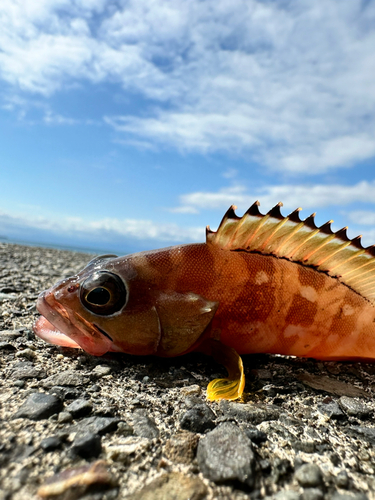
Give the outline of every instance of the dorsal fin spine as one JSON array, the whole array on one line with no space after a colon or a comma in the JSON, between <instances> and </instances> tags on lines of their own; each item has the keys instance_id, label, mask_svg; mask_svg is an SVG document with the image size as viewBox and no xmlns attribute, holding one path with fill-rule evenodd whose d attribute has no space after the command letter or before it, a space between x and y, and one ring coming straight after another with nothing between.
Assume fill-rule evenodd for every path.
<instances>
[{"instance_id":1,"label":"dorsal fin spine","mask_svg":"<svg viewBox=\"0 0 375 500\"><path fill-rule=\"evenodd\" d=\"M277 225L274 230L269 236L263 243L261 247L261 250L265 250L264 249L269 241L274 237L277 232L288 220L287 216L286 218L281 219L280 221Z\"/></svg>"},{"instance_id":2,"label":"dorsal fin spine","mask_svg":"<svg viewBox=\"0 0 375 500\"><path fill-rule=\"evenodd\" d=\"M317 230L312 230L310 234L294 249L293 250L290 254L286 256L287 258L292 259L296 252L310 239L318 233L319 233L319 229L315 229Z\"/></svg>"},{"instance_id":3,"label":"dorsal fin spine","mask_svg":"<svg viewBox=\"0 0 375 500\"><path fill-rule=\"evenodd\" d=\"M354 252L354 254L347 259L334 266L330 269L330 272L332 272L336 269L352 260L353 259L364 253L365 253L365 249L361 249L356 252Z\"/></svg>"},{"instance_id":4,"label":"dorsal fin spine","mask_svg":"<svg viewBox=\"0 0 375 500\"><path fill-rule=\"evenodd\" d=\"M280 245L274 249L274 254L280 256L282 255L282 250L281 252L282 247L286 245L286 244L304 225L302 221L298 223L294 229L290 231L290 233L286 239L280 243ZM285 218L288 220L290 220L289 216Z\"/></svg>"},{"instance_id":5,"label":"dorsal fin spine","mask_svg":"<svg viewBox=\"0 0 375 500\"><path fill-rule=\"evenodd\" d=\"M346 242L341 245L339 245L335 252L332 253L320 261L318 263L318 267L322 265L325 262L334 256L343 249L350 245L350 241L349 241L347 242ZM330 269L330 273L332 270L333 269Z\"/></svg>"},{"instance_id":6,"label":"dorsal fin spine","mask_svg":"<svg viewBox=\"0 0 375 500\"><path fill-rule=\"evenodd\" d=\"M335 235L333 234L331 235L326 237L320 246L319 246L307 255L304 257L304 261L308 261L311 257L313 255L321 249L328 243L334 239L335 237Z\"/></svg>"}]
</instances>

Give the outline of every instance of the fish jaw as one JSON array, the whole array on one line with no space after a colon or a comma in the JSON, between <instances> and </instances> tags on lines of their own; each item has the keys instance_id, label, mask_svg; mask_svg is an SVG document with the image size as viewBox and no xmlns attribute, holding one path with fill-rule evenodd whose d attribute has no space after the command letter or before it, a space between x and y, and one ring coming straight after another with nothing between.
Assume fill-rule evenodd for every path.
<instances>
[{"instance_id":1,"label":"fish jaw","mask_svg":"<svg viewBox=\"0 0 375 500\"><path fill-rule=\"evenodd\" d=\"M34 333L47 342L58 345L67 347L80 348L92 355L100 356L112 350L113 345L111 340L102 334L94 324L90 323L77 313L61 305L56 299L52 289L41 293L38 298L36 307L42 316L36 322L33 327Z\"/></svg>"}]
</instances>

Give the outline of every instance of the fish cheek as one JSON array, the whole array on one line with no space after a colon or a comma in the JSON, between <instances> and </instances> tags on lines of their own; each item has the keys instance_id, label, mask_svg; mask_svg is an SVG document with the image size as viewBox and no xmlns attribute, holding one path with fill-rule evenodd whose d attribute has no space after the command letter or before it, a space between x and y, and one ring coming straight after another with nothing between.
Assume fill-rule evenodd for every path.
<instances>
[{"instance_id":1,"label":"fish cheek","mask_svg":"<svg viewBox=\"0 0 375 500\"><path fill-rule=\"evenodd\" d=\"M211 321L215 314L219 304L218 302L210 301L199 295L193 293L161 292L156 298L156 304L161 326L161 339L159 347L158 354L164 356L174 356L182 354L189 351L199 339Z\"/></svg>"},{"instance_id":2,"label":"fish cheek","mask_svg":"<svg viewBox=\"0 0 375 500\"><path fill-rule=\"evenodd\" d=\"M97 321L98 326L110 335L113 341L114 350L130 354L139 355L145 355L156 354L161 336L160 324L157 312L155 307L145 309L141 308L133 310L122 311L119 315L107 319L101 318Z\"/></svg>"}]
</instances>

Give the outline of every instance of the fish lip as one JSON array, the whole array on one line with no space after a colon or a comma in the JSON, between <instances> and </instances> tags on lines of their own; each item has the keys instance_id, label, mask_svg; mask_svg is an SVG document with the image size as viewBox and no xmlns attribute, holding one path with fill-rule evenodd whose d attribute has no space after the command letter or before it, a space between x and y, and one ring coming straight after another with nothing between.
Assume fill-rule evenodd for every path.
<instances>
[{"instance_id":1,"label":"fish lip","mask_svg":"<svg viewBox=\"0 0 375 500\"><path fill-rule=\"evenodd\" d=\"M36 335L46 341L50 341L49 337L43 329L42 317L48 322L57 330L59 334L70 340L66 343L63 339L61 344L56 340L56 335L52 335L52 330L50 337L53 338L53 344L62 345L81 348L87 352L94 355L100 356L111 350L112 342L109 336L104 336L101 330L97 328L94 324L90 323L77 313L69 310L63 306L56 300L52 291L48 290L41 293L38 297L36 307L38 311L42 316L34 325L33 329Z\"/></svg>"}]
</instances>

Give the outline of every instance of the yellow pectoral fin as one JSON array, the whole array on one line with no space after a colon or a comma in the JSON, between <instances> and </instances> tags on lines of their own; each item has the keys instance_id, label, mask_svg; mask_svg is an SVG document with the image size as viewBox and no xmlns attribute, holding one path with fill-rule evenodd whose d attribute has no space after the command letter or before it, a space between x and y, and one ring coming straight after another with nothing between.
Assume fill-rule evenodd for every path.
<instances>
[{"instance_id":1,"label":"yellow pectoral fin","mask_svg":"<svg viewBox=\"0 0 375 500\"><path fill-rule=\"evenodd\" d=\"M212 355L215 361L225 366L228 372L228 377L226 378L215 379L208 384L207 391L207 399L211 401L219 400L223 399L232 400L238 399L242 396L245 384L245 375L244 375L242 359L235 350L227 346L216 340L211 339L206 341L200 350L207 354Z\"/></svg>"}]
</instances>

